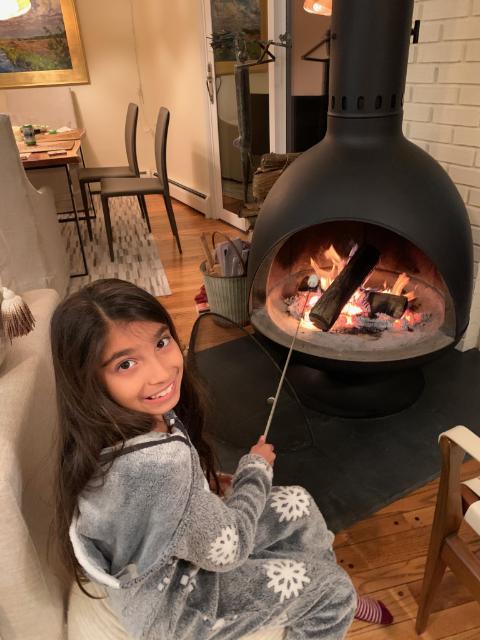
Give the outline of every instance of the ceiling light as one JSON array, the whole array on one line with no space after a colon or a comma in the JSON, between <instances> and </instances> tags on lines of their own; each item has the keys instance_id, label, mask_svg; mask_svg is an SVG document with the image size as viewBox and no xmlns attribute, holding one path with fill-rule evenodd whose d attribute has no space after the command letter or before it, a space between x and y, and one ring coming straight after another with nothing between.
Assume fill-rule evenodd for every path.
<instances>
[{"instance_id":1,"label":"ceiling light","mask_svg":"<svg viewBox=\"0 0 480 640\"><path fill-rule=\"evenodd\" d=\"M303 8L307 12L319 15L325 15L330 16L332 12L332 0L305 0Z\"/></svg>"},{"instance_id":2,"label":"ceiling light","mask_svg":"<svg viewBox=\"0 0 480 640\"><path fill-rule=\"evenodd\" d=\"M31 8L31 4L30 0L0 0L0 20L8 20L22 15L28 12Z\"/></svg>"}]
</instances>

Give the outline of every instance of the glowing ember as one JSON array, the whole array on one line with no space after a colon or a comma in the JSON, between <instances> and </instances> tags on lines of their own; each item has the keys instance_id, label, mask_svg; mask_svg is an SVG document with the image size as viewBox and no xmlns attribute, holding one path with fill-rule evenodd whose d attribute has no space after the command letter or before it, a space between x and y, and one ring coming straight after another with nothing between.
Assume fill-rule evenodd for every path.
<instances>
[{"instance_id":1,"label":"glowing ember","mask_svg":"<svg viewBox=\"0 0 480 640\"><path fill-rule=\"evenodd\" d=\"M406 291L411 280L406 273L401 273L390 287L385 281L382 288L369 286L369 281L375 281L375 268L345 305L330 331L335 333L380 333L386 330L399 331L413 331L415 327L430 321L430 314L418 313L415 304L416 294L414 290ZM319 330L310 320L310 311L346 265L357 249L355 244L347 258L341 257L332 244L324 253L324 258L332 264L329 268L321 267L314 258L310 259L312 270L318 278L319 284L316 288L306 291L300 290L293 296L284 300L289 314L301 322L301 327L313 331ZM403 301L405 310L399 319L398 315L403 311L401 305L398 314L389 309L388 303L393 299ZM380 297L381 305L375 304L372 300Z\"/></svg>"}]
</instances>

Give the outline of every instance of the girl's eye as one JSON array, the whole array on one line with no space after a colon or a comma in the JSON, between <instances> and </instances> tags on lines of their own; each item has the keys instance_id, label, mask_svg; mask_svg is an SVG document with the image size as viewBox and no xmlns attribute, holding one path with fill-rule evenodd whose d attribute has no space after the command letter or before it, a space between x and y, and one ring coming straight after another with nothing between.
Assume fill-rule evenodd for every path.
<instances>
[{"instance_id":1,"label":"girl's eye","mask_svg":"<svg viewBox=\"0 0 480 640\"><path fill-rule=\"evenodd\" d=\"M171 340L171 337L169 336L163 336L157 343L157 348L163 349L166 347L167 347Z\"/></svg>"},{"instance_id":2,"label":"girl's eye","mask_svg":"<svg viewBox=\"0 0 480 640\"><path fill-rule=\"evenodd\" d=\"M124 370L122 371L129 370L134 365L134 361L132 360L125 360L127 361L123 361L118 367L119 370Z\"/></svg>"}]
</instances>

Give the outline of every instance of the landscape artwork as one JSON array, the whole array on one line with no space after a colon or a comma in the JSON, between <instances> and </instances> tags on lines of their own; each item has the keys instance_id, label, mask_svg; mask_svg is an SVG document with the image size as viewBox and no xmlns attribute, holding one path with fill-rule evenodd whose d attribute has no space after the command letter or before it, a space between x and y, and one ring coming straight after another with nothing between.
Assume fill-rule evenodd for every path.
<instances>
[{"instance_id":1,"label":"landscape artwork","mask_svg":"<svg viewBox=\"0 0 480 640\"><path fill-rule=\"evenodd\" d=\"M73 0L31 0L31 9L22 16L0 21L0 88L40 85L68 84L88 82L88 75Z\"/></svg>"},{"instance_id":2,"label":"landscape artwork","mask_svg":"<svg viewBox=\"0 0 480 640\"><path fill-rule=\"evenodd\" d=\"M256 59L261 51L255 41L266 40L267 24L267 0L211 0L212 31L215 38L223 40L223 46L215 47L215 65L217 74L233 73L233 64L235 60L235 52L233 36L238 33L245 40L249 59Z\"/></svg>"}]
</instances>

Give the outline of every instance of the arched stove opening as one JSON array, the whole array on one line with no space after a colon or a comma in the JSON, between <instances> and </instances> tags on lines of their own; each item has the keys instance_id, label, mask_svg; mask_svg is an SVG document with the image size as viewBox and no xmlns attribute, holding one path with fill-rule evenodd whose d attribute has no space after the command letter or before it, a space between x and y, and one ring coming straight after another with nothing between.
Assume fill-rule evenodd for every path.
<instances>
[{"instance_id":1,"label":"arched stove opening","mask_svg":"<svg viewBox=\"0 0 480 640\"><path fill-rule=\"evenodd\" d=\"M265 336L288 347L301 321L295 348L303 353L339 362L356 363L397 363L426 356L446 348L454 343L456 332L455 310L450 293L439 271L430 259L410 241L387 229L372 224L355 221L337 221L318 224L298 231L270 250L256 274L251 293L251 317L253 325ZM379 260L366 278L360 282L331 327L327 331L315 325L309 317L311 310L342 271L358 248L364 246L374 247L379 253ZM306 279L315 274L319 283L315 289L308 289Z\"/></svg>"}]
</instances>

